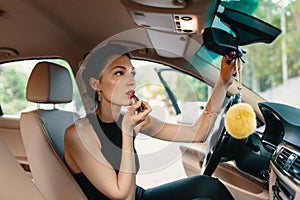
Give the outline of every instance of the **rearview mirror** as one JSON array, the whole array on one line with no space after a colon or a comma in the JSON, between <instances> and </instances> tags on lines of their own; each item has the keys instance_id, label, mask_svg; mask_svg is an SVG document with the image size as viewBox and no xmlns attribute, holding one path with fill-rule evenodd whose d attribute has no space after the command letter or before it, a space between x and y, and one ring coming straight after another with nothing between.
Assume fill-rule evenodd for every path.
<instances>
[{"instance_id":1,"label":"rearview mirror","mask_svg":"<svg viewBox=\"0 0 300 200\"><path fill-rule=\"evenodd\" d=\"M204 45L205 45L207 49L224 56L229 54L230 52L235 51L238 57L242 57L243 53L242 49L238 46L242 46L260 42L267 43L272 43L277 37L281 32L281 30L263 21L245 13L240 12L232 9L219 6L215 13L213 24L209 27L205 28L202 33ZM228 29L231 31L228 32L220 28L215 28L225 26L228 31ZM229 32L232 31L235 35L230 34Z\"/></svg>"},{"instance_id":2,"label":"rearview mirror","mask_svg":"<svg viewBox=\"0 0 300 200\"><path fill-rule=\"evenodd\" d=\"M205 28L202 34L203 34L203 40L205 45L207 49L224 56L229 54L229 53L233 51L237 53L238 53L238 57L242 57L242 51L237 45L235 37L231 34L221 29L212 27L207 27L209 28Z\"/></svg>"}]
</instances>

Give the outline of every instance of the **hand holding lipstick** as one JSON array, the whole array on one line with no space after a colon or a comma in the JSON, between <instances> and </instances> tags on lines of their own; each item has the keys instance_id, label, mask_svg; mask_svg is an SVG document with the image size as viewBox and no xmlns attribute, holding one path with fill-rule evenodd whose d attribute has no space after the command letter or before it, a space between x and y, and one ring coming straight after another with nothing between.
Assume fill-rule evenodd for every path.
<instances>
[{"instance_id":1,"label":"hand holding lipstick","mask_svg":"<svg viewBox=\"0 0 300 200\"><path fill-rule=\"evenodd\" d=\"M147 120L149 114L152 110L150 105L147 102L139 100L139 98L134 95L134 91L128 93L130 96L130 100L132 101L132 105L128 110L128 111L123 120L123 124L122 127L124 127L126 129L127 126L129 130L139 125L143 126L149 122L149 120Z\"/></svg>"},{"instance_id":2,"label":"hand holding lipstick","mask_svg":"<svg viewBox=\"0 0 300 200\"><path fill-rule=\"evenodd\" d=\"M139 101L141 100L136 96L134 91L132 91L129 93L130 97L130 98L133 104L134 104ZM144 104L143 103L142 101L141 104L137 110L138 114L140 112L144 112L142 111L146 110L146 108Z\"/></svg>"},{"instance_id":3,"label":"hand holding lipstick","mask_svg":"<svg viewBox=\"0 0 300 200\"><path fill-rule=\"evenodd\" d=\"M130 98L131 98L131 100L133 104L137 102L138 100L139 102L139 98L134 95L136 94L133 93ZM142 101L141 104L137 111L138 113L141 112L142 112L146 109L144 104L143 103Z\"/></svg>"}]
</instances>

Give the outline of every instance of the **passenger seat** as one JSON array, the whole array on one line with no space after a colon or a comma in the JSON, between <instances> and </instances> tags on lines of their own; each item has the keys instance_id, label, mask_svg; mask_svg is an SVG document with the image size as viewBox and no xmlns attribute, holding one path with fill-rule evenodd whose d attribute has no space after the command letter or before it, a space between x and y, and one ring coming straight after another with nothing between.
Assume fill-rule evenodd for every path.
<instances>
[{"instance_id":1,"label":"passenger seat","mask_svg":"<svg viewBox=\"0 0 300 200\"><path fill-rule=\"evenodd\" d=\"M67 167L64 161L64 135L66 128L76 120L78 116L72 112L57 109L54 105L61 103L68 103L72 101L73 90L72 83L69 71L65 68L59 65L48 62L39 62L34 68L28 80L26 91L26 100L39 104L53 104L53 109L47 110L38 108L35 110L27 112L21 114L20 125L21 133L29 163L33 179L39 189L46 198L50 200L76 200L87 199Z\"/></svg>"},{"instance_id":2,"label":"passenger seat","mask_svg":"<svg viewBox=\"0 0 300 200\"><path fill-rule=\"evenodd\" d=\"M36 200L41 200L45 199L41 193L30 179L11 152L4 141L0 137L0 163L1 161L0 168L0 199L15 200L25 199Z\"/></svg>"}]
</instances>

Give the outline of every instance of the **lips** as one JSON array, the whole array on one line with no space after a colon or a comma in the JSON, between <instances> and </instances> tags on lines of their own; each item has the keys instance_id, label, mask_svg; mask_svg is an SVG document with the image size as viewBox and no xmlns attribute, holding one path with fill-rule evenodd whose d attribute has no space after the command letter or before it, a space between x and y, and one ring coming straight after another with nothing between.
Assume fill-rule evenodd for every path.
<instances>
[{"instance_id":1,"label":"lips","mask_svg":"<svg viewBox=\"0 0 300 200\"><path fill-rule=\"evenodd\" d=\"M126 93L126 94L131 97L134 96L135 92L134 90L131 90Z\"/></svg>"}]
</instances>

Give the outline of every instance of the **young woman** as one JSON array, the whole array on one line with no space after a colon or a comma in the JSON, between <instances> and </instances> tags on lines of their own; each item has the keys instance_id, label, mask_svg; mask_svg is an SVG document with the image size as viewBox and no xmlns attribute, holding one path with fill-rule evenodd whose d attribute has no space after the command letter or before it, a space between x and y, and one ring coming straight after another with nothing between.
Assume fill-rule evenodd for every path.
<instances>
[{"instance_id":1,"label":"young woman","mask_svg":"<svg viewBox=\"0 0 300 200\"><path fill-rule=\"evenodd\" d=\"M196 142L204 141L216 118L216 114L222 106L227 89L233 81L234 67L234 61L227 65L225 57L222 61L221 71L205 110L194 125L189 126L165 123L148 114L151 112L151 107L146 101L138 101L132 104L131 97L135 90L136 83L134 78L135 70L130 61L126 48L112 43L91 52L81 65L77 78L87 113L86 117L78 121L67 129L65 136L65 160L77 181L89 199L151 199L155 200L164 199L233 199L230 193L220 181L214 178L200 175L173 182L157 187L145 190L136 185L136 174L139 169L139 162L134 145L134 139L139 132L160 139L169 141ZM121 112L122 106L130 106L125 113ZM143 103L144 108L142 112L138 110Z\"/></svg>"}]
</instances>

